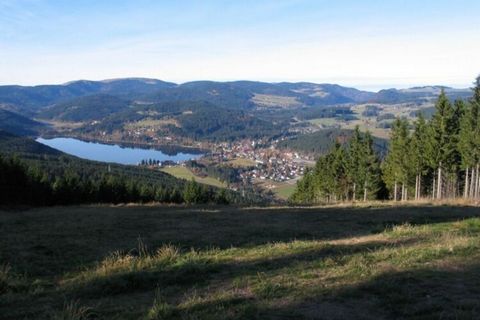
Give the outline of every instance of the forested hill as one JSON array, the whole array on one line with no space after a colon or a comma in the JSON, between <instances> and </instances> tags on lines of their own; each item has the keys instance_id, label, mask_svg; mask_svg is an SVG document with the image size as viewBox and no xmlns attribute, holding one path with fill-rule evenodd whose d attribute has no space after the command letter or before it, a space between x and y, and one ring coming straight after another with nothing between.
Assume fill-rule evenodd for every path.
<instances>
[{"instance_id":1,"label":"forested hill","mask_svg":"<svg viewBox=\"0 0 480 320\"><path fill-rule=\"evenodd\" d=\"M39 117L49 119L55 118L60 120L76 122L96 120L100 120L114 113L120 112L128 108L130 101L112 95L104 94L93 94L95 95L84 96L60 103L56 104L43 110L39 113Z\"/></svg>"},{"instance_id":2,"label":"forested hill","mask_svg":"<svg viewBox=\"0 0 480 320\"><path fill-rule=\"evenodd\" d=\"M9 204L48 205L59 204L150 202L154 201L173 203L211 203L260 204L266 200L259 195L248 190L242 195L231 190L221 189L179 179L160 171L134 166L98 162L82 159L68 155L25 137L19 137L0 130L0 205Z\"/></svg>"},{"instance_id":3,"label":"forested hill","mask_svg":"<svg viewBox=\"0 0 480 320\"><path fill-rule=\"evenodd\" d=\"M11 111L0 109L0 130L8 131L13 134L20 135L34 135L40 130L45 128L45 125L41 123L21 115Z\"/></svg>"},{"instance_id":4,"label":"forested hill","mask_svg":"<svg viewBox=\"0 0 480 320\"><path fill-rule=\"evenodd\" d=\"M162 135L172 135L191 138L197 140L218 140L223 141L244 138L272 137L280 133L282 128L281 124L260 119L250 112L238 110L223 108L208 102L200 101L174 101L153 104L132 106L121 112L115 113L107 117L100 122L86 125L77 131L85 133L105 132L110 133L116 130L124 131L125 124L145 120L152 121L160 124L157 129Z\"/></svg>"},{"instance_id":5,"label":"forested hill","mask_svg":"<svg viewBox=\"0 0 480 320\"><path fill-rule=\"evenodd\" d=\"M144 103L156 103L170 101L207 101L224 108L248 110L256 107L265 108L275 107L286 108L292 108L300 106L319 106L369 102L392 103L422 101L433 98L438 95L440 89L444 89L449 98L465 97L471 95L470 89L455 89L437 86L406 89L393 89L383 90L377 93L355 89L334 84L320 84L304 82L294 83L283 82L279 83L272 83L249 81L217 82L213 81L199 81L177 84L154 79L134 78L126 78L100 81L81 80L58 85L20 86L14 85L0 86L0 105L7 105L25 112L35 112L43 108L54 105L70 105L76 98L101 94L115 96L124 100L140 101ZM59 116L63 113L59 107L59 111Z\"/></svg>"},{"instance_id":6,"label":"forested hill","mask_svg":"<svg viewBox=\"0 0 480 320\"><path fill-rule=\"evenodd\" d=\"M36 110L56 103L63 102L79 97L100 93L113 95L133 97L140 97L146 94L154 92L165 87L177 86L175 84L154 79L136 78L126 78L124 79L118 79L99 81L79 80L60 85L19 86L15 85L0 86L0 104L10 104L18 107L24 110Z\"/></svg>"},{"instance_id":7,"label":"forested hill","mask_svg":"<svg viewBox=\"0 0 480 320\"><path fill-rule=\"evenodd\" d=\"M332 148L336 142L347 143L352 137L354 133L354 130L344 129L325 129L312 133L304 134L279 142L278 146L279 148L288 149L317 156L328 153ZM374 149L382 156L386 153L388 146L388 141L377 137L372 137Z\"/></svg>"},{"instance_id":8,"label":"forested hill","mask_svg":"<svg viewBox=\"0 0 480 320\"><path fill-rule=\"evenodd\" d=\"M59 156L63 154L62 152L28 138L23 137L15 135L11 133L0 129L0 154L7 155L17 155L29 157L34 157L44 155Z\"/></svg>"}]
</instances>

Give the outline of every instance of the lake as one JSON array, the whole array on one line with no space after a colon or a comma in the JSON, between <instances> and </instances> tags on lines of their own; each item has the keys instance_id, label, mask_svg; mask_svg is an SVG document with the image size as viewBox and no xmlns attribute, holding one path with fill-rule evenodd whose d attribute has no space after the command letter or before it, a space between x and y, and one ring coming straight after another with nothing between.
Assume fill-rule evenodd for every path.
<instances>
[{"instance_id":1,"label":"lake","mask_svg":"<svg viewBox=\"0 0 480 320\"><path fill-rule=\"evenodd\" d=\"M147 149L135 147L125 147L117 145L112 145L94 142L87 142L73 138L53 138L51 139L37 138L36 141L43 144L61 151L81 158L98 161L107 162L111 162L123 164L138 164L142 160L146 160L150 159L163 161L167 160L176 161L184 161L193 159L197 159L204 154L198 153L172 152L172 148L169 148L168 154L156 149Z\"/></svg>"}]
</instances>

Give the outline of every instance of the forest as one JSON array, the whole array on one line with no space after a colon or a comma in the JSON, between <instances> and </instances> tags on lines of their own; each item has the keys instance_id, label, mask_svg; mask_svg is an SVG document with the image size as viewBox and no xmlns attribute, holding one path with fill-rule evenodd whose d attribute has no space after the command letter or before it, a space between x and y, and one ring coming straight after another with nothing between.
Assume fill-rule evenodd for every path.
<instances>
[{"instance_id":1,"label":"forest","mask_svg":"<svg viewBox=\"0 0 480 320\"><path fill-rule=\"evenodd\" d=\"M198 204L214 203L219 204L226 204L240 200L233 193L224 189L213 188L191 181L175 185L150 184L142 180L130 178L126 176L104 173L91 177L82 176L72 170L67 170L61 175L52 176L38 167L28 167L19 158L13 157L8 158L0 157L0 204L15 205L32 205L36 206L55 205L67 205L89 203L143 203L152 202Z\"/></svg>"},{"instance_id":2,"label":"forest","mask_svg":"<svg viewBox=\"0 0 480 320\"><path fill-rule=\"evenodd\" d=\"M200 204L214 203L219 204L235 204L239 205L264 203L265 198L252 190L246 190L241 194L235 191L208 186L192 181L184 181L157 170L112 163L105 163L87 160L68 155L25 137L20 137L0 130L0 205L28 205L33 206L66 205L93 203L127 203L132 202L141 203L150 202Z\"/></svg>"},{"instance_id":3,"label":"forest","mask_svg":"<svg viewBox=\"0 0 480 320\"><path fill-rule=\"evenodd\" d=\"M372 136L367 132L362 134L357 127L351 139L347 142L337 140L332 150L327 154L319 158L314 169L310 170L298 183L295 191L289 200L293 203L301 203L305 204L344 201L390 199L395 201L417 200L423 198L438 199L450 199L462 197L466 199L479 199L480 190L480 75L476 78L472 99L450 101L443 90L436 101L435 110L430 120L426 120L421 112L414 123L410 123L405 119L396 118L391 130L391 137L386 157L381 157L375 149Z\"/></svg>"}]
</instances>

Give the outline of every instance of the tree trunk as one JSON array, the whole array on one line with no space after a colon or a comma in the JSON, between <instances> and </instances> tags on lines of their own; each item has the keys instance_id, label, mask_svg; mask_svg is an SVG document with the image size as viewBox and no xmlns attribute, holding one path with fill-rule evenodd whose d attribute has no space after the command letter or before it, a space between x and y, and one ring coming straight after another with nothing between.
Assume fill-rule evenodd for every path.
<instances>
[{"instance_id":1,"label":"tree trunk","mask_svg":"<svg viewBox=\"0 0 480 320\"><path fill-rule=\"evenodd\" d=\"M468 198L469 190L468 191L469 183L469 169L467 166L465 174L464 195L464 199L466 199Z\"/></svg>"},{"instance_id":2,"label":"tree trunk","mask_svg":"<svg viewBox=\"0 0 480 320\"><path fill-rule=\"evenodd\" d=\"M438 170L437 185L437 199L442 199L442 173L441 164L440 162Z\"/></svg>"},{"instance_id":3,"label":"tree trunk","mask_svg":"<svg viewBox=\"0 0 480 320\"><path fill-rule=\"evenodd\" d=\"M419 174L418 179L418 199L421 199L422 195L422 176L423 175Z\"/></svg>"},{"instance_id":4,"label":"tree trunk","mask_svg":"<svg viewBox=\"0 0 480 320\"><path fill-rule=\"evenodd\" d=\"M432 191L432 200L436 199L435 198L436 185L436 181L435 176L433 176Z\"/></svg>"},{"instance_id":5,"label":"tree trunk","mask_svg":"<svg viewBox=\"0 0 480 320\"><path fill-rule=\"evenodd\" d=\"M473 166L470 171L469 185L468 192L468 197L471 198L473 197L473 182L475 178L475 170Z\"/></svg>"},{"instance_id":6,"label":"tree trunk","mask_svg":"<svg viewBox=\"0 0 480 320\"><path fill-rule=\"evenodd\" d=\"M415 191L414 200L417 200L418 192L418 173L415 178L416 178L415 183Z\"/></svg>"},{"instance_id":7,"label":"tree trunk","mask_svg":"<svg viewBox=\"0 0 480 320\"><path fill-rule=\"evenodd\" d=\"M354 183L353 186L353 192L352 201L355 202L356 200L356 183Z\"/></svg>"},{"instance_id":8,"label":"tree trunk","mask_svg":"<svg viewBox=\"0 0 480 320\"><path fill-rule=\"evenodd\" d=\"M473 198L476 199L478 198L479 194L480 182L479 177L480 179L479 170L479 164L477 164L475 170L475 180L474 187Z\"/></svg>"},{"instance_id":9,"label":"tree trunk","mask_svg":"<svg viewBox=\"0 0 480 320\"><path fill-rule=\"evenodd\" d=\"M476 179L477 181L475 191L475 198L476 200L479 196L480 190L480 178L479 169L479 165L477 162L476 171Z\"/></svg>"},{"instance_id":10,"label":"tree trunk","mask_svg":"<svg viewBox=\"0 0 480 320\"><path fill-rule=\"evenodd\" d=\"M405 199L405 185L406 184L402 183L402 199L400 200L404 201Z\"/></svg>"},{"instance_id":11,"label":"tree trunk","mask_svg":"<svg viewBox=\"0 0 480 320\"><path fill-rule=\"evenodd\" d=\"M421 187L421 174L417 174L416 176L415 193L415 200L419 200L421 192L420 193Z\"/></svg>"},{"instance_id":12,"label":"tree trunk","mask_svg":"<svg viewBox=\"0 0 480 320\"><path fill-rule=\"evenodd\" d=\"M394 201L397 201L397 188L398 190L397 185L397 181L395 181L394 186Z\"/></svg>"},{"instance_id":13,"label":"tree trunk","mask_svg":"<svg viewBox=\"0 0 480 320\"><path fill-rule=\"evenodd\" d=\"M366 202L367 198L367 184L365 181L364 188L364 197L363 201Z\"/></svg>"}]
</instances>

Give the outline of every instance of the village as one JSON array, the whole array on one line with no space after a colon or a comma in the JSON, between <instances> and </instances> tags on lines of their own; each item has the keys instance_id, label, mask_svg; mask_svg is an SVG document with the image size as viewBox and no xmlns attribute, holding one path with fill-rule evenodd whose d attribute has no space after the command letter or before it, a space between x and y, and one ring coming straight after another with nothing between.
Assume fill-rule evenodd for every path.
<instances>
[{"instance_id":1,"label":"village","mask_svg":"<svg viewBox=\"0 0 480 320\"><path fill-rule=\"evenodd\" d=\"M246 170L239 175L244 183L254 183L258 180L269 180L277 182L282 182L298 178L303 175L306 167L310 161L301 157L298 153L285 150L276 149L274 144L267 146L264 141L260 140L242 140L242 141L231 143L222 143L218 145L215 150L210 156L216 163L222 164L235 163L236 160L242 159L251 164L245 166Z\"/></svg>"},{"instance_id":2,"label":"village","mask_svg":"<svg viewBox=\"0 0 480 320\"><path fill-rule=\"evenodd\" d=\"M255 185L268 190L273 190L281 186L294 186L297 180L304 175L306 169L314 164L313 160L296 152L275 148L279 140L268 141L264 139L260 139L254 140L246 139L241 141L216 143L210 152L205 153L202 157L193 161L174 162L169 160L165 161L161 161L153 159L147 159L138 164L140 165L163 170L170 173L188 170L192 173L195 179L205 179L205 173L198 169L198 165L220 168L229 168L235 172L235 182L229 181L222 181L228 184L231 189L238 189L242 186L248 186Z\"/></svg>"}]
</instances>

